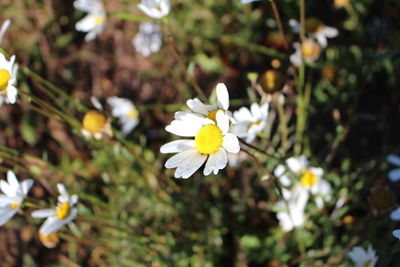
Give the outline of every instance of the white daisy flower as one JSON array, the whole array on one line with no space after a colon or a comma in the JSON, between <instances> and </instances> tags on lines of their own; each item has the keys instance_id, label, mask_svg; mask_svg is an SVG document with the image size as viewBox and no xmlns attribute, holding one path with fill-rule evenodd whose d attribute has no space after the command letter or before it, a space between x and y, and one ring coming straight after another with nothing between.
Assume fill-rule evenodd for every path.
<instances>
[{"instance_id":1,"label":"white daisy flower","mask_svg":"<svg viewBox=\"0 0 400 267\"><path fill-rule=\"evenodd\" d=\"M260 107L257 103L253 103L249 109L245 107L240 108L238 111L234 112L233 116L235 120L236 124L232 128L232 132L240 138L247 138L244 140L248 143L250 143L255 139L256 135L260 132L265 128L268 115L269 104L267 102Z\"/></svg>"},{"instance_id":2,"label":"white daisy flower","mask_svg":"<svg viewBox=\"0 0 400 267\"><path fill-rule=\"evenodd\" d=\"M373 246L369 245L367 250L359 246L353 248L348 254L348 255L354 263L354 267L373 267L376 265L378 258L375 251L372 247Z\"/></svg>"},{"instance_id":3,"label":"white daisy flower","mask_svg":"<svg viewBox=\"0 0 400 267\"><path fill-rule=\"evenodd\" d=\"M83 126L81 130L81 133L87 138L94 138L98 140L102 139L102 138L107 136L110 137L112 136L111 122L102 112L95 110L91 110L85 114L82 122Z\"/></svg>"},{"instance_id":4,"label":"white daisy flower","mask_svg":"<svg viewBox=\"0 0 400 267\"><path fill-rule=\"evenodd\" d=\"M12 22L8 19L4 21L0 29L0 45L2 42L3 38L11 23Z\"/></svg>"},{"instance_id":5,"label":"white daisy flower","mask_svg":"<svg viewBox=\"0 0 400 267\"><path fill-rule=\"evenodd\" d=\"M132 44L139 53L146 57L150 55L159 51L162 44L162 39L160 30L161 30L159 25L155 23L149 22L142 22L139 27L139 31L136 35L132 40Z\"/></svg>"},{"instance_id":6,"label":"white daisy flower","mask_svg":"<svg viewBox=\"0 0 400 267\"><path fill-rule=\"evenodd\" d=\"M312 39L310 38L306 38L302 43L298 43L298 42L293 43L293 47L295 48L295 52L289 58L293 65L297 66L297 67L301 65L303 59L306 62L312 62L316 61L319 57L321 50L319 44Z\"/></svg>"},{"instance_id":7,"label":"white daisy flower","mask_svg":"<svg viewBox=\"0 0 400 267\"><path fill-rule=\"evenodd\" d=\"M291 190L286 190L283 195L284 199L276 203L275 209L278 211L277 216L278 219L283 231L286 232L292 231L295 228L299 227L303 225L305 221L305 209L309 196L308 192L304 190L301 186L297 185Z\"/></svg>"},{"instance_id":8,"label":"white daisy flower","mask_svg":"<svg viewBox=\"0 0 400 267\"><path fill-rule=\"evenodd\" d=\"M169 14L170 10L170 4L169 0L142 0L140 4L138 4L138 8L142 10L145 14L153 18L158 19L159 19Z\"/></svg>"},{"instance_id":9,"label":"white daisy flower","mask_svg":"<svg viewBox=\"0 0 400 267\"><path fill-rule=\"evenodd\" d=\"M207 105L197 98L187 100L187 105L192 112L201 116L206 117L216 122L216 113L220 110L224 112L229 118L231 122L234 122L233 118L230 111L228 111L229 107L229 93L224 83L218 83L216 87L217 105ZM177 112L174 119L179 120L181 116L188 114L188 112Z\"/></svg>"},{"instance_id":10,"label":"white daisy flower","mask_svg":"<svg viewBox=\"0 0 400 267\"><path fill-rule=\"evenodd\" d=\"M176 178L188 178L206 162L203 174L206 176L212 173L217 174L219 170L225 168L227 163L227 152L234 153L238 153L240 149L239 142L236 136L228 132L229 128L229 117L225 115L221 110L216 113L216 121L191 113L181 112L177 112L176 116L179 117L179 120L175 120L165 128L169 132L184 137L194 137L194 140L179 140L168 143L159 148L161 153L178 153L165 162L165 168L176 168L175 175Z\"/></svg>"},{"instance_id":11,"label":"white daisy flower","mask_svg":"<svg viewBox=\"0 0 400 267\"><path fill-rule=\"evenodd\" d=\"M299 157L292 157L286 160L287 166L292 173L300 178L299 183L294 183L292 182L297 177L290 177L290 174L285 172L285 167L282 165L278 165L274 172L275 176L277 176L282 184L286 187L297 186L297 184L300 184L302 189L304 190L314 195L315 195L315 200L318 208L322 208L325 201L329 201L331 197L330 194L332 190L330 184L326 180L322 178L323 172L322 168L311 167L307 158L303 155ZM284 188L283 192L284 194L289 190Z\"/></svg>"},{"instance_id":12,"label":"white daisy flower","mask_svg":"<svg viewBox=\"0 0 400 267\"><path fill-rule=\"evenodd\" d=\"M399 239L400 239L400 229L396 229L398 230L395 230L392 232L393 236Z\"/></svg>"},{"instance_id":13,"label":"white daisy flower","mask_svg":"<svg viewBox=\"0 0 400 267\"><path fill-rule=\"evenodd\" d=\"M37 218L47 218L41 227L41 232L46 236L50 235L51 233L56 232L63 226L70 223L77 215L78 210L74 206L78 200L78 196L74 195L70 196L66 190L63 184L57 184L57 187L60 194L58 197L58 204L56 208L50 209L44 209L35 211L32 213L32 217Z\"/></svg>"},{"instance_id":14,"label":"white daisy flower","mask_svg":"<svg viewBox=\"0 0 400 267\"><path fill-rule=\"evenodd\" d=\"M309 30L309 34L314 38L317 40L321 47L326 47L327 45L327 38L333 38L337 36L338 35L338 31L336 28L327 26L322 23L317 19L313 18L310 18L306 20L306 31ZM300 23L296 20L295 19L291 19L290 18L289 23L295 33L300 33L300 29L301 27Z\"/></svg>"},{"instance_id":15,"label":"white daisy flower","mask_svg":"<svg viewBox=\"0 0 400 267\"><path fill-rule=\"evenodd\" d=\"M400 180L400 157L395 155L389 155L387 158L387 162L392 164L398 167L390 171L388 175L389 179L393 182L396 182Z\"/></svg>"},{"instance_id":16,"label":"white daisy flower","mask_svg":"<svg viewBox=\"0 0 400 267\"><path fill-rule=\"evenodd\" d=\"M85 32L89 33L85 37L85 41L89 41L93 40L96 36L102 32L105 26L106 16L105 10L101 0L74 0L74 7L78 10L80 10L88 13L84 18L77 22L76 27L75 25L77 31Z\"/></svg>"},{"instance_id":17,"label":"white daisy flower","mask_svg":"<svg viewBox=\"0 0 400 267\"><path fill-rule=\"evenodd\" d=\"M17 92L18 94L16 87L14 86L16 82L16 78L18 67L15 63L15 55L11 56L9 62L1 52L0 54L0 104L7 103L14 104L16 100Z\"/></svg>"},{"instance_id":18,"label":"white daisy flower","mask_svg":"<svg viewBox=\"0 0 400 267\"><path fill-rule=\"evenodd\" d=\"M0 226L4 225L11 218L19 211L24 199L27 195L29 191L33 184L33 179L27 179L19 183L13 171L7 171L7 182L3 180L0 181L0 188L4 194L0 194Z\"/></svg>"},{"instance_id":19,"label":"white daisy flower","mask_svg":"<svg viewBox=\"0 0 400 267\"><path fill-rule=\"evenodd\" d=\"M122 126L122 130L121 131L123 135L127 135L128 134L138 125L139 121L139 116L138 118L139 113L134 105L129 99L116 97L114 96L115 97L110 97L107 99L107 103L111 106L112 110L112 115L115 117L119 118L119 121Z\"/></svg>"}]
</instances>

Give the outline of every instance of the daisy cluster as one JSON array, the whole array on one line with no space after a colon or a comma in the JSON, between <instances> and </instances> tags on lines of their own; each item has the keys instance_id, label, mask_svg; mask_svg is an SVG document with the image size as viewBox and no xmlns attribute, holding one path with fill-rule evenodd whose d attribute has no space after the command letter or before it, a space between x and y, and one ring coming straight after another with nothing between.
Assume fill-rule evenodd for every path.
<instances>
[{"instance_id":1,"label":"daisy cluster","mask_svg":"<svg viewBox=\"0 0 400 267\"><path fill-rule=\"evenodd\" d=\"M85 41L90 41L96 38L96 36L102 33L106 25L106 18L107 16L105 7L101 0L75 0L74 3L75 8L80 11L86 12L87 14L84 18L77 22L76 27L76 31L86 32ZM139 31L132 40L132 44L136 50L139 53L146 57L153 53L157 53L160 49L162 44L161 28L159 24L154 22L142 22L139 26ZM170 4L169 0L143 0L138 5L139 9L148 16L154 19L161 19L168 15L170 11Z\"/></svg>"},{"instance_id":2,"label":"daisy cluster","mask_svg":"<svg viewBox=\"0 0 400 267\"><path fill-rule=\"evenodd\" d=\"M37 218L47 218L39 230L39 238L46 247L52 248L56 246L58 242L58 237L57 233L63 226L72 222L77 215L78 211L76 207L74 207L78 200L78 196L74 195L70 196L66 190L64 184L57 184L57 187L60 194L58 198L58 204L55 208L47 209L37 210L32 213L32 217ZM7 171L7 181L0 180L0 188L3 194L0 194L0 227L5 224L22 209L24 205L24 201L28 194L34 182L32 179L27 179L21 182L19 182L13 171Z\"/></svg>"},{"instance_id":3,"label":"daisy cluster","mask_svg":"<svg viewBox=\"0 0 400 267\"><path fill-rule=\"evenodd\" d=\"M225 168L228 162L228 158L233 156L241 151L238 137L245 138L250 142L254 140L256 134L264 129L268 113L268 104L262 106L262 108L257 104L252 104L251 111L244 107L233 114L229 111L229 94L227 88L224 83L219 83L216 87L217 104L213 105L205 104L200 100L196 98L187 100L187 105L190 111L179 111L175 113L173 121L166 127L166 131L182 137L188 137L191 139L184 139L173 141L164 145L160 149L160 153L178 153L165 162L165 168L176 168L175 175L176 178L189 178L205 163L203 174L206 176L212 173L217 174L220 170Z\"/></svg>"}]
</instances>

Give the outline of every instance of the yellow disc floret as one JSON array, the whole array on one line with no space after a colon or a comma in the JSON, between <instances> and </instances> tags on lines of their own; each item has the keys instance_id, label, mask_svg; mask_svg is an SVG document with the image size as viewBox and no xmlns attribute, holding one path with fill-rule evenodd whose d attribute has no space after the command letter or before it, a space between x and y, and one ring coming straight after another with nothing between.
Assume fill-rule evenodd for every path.
<instances>
[{"instance_id":1,"label":"yellow disc floret","mask_svg":"<svg viewBox=\"0 0 400 267\"><path fill-rule=\"evenodd\" d=\"M307 186L305 187L310 187L316 184L318 179L318 177L309 170L307 170L302 177L300 181L302 185Z\"/></svg>"},{"instance_id":2,"label":"yellow disc floret","mask_svg":"<svg viewBox=\"0 0 400 267\"><path fill-rule=\"evenodd\" d=\"M222 145L223 141L223 136L221 131L216 125L211 124L207 125L206 125L200 129L197 133L195 137L195 141L196 147L199 152L203 154L210 154L214 153L218 151Z\"/></svg>"},{"instance_id":3,"label":"yellow disc floret","mask_svg":"<svg viewBox=\"0 0 400 267\"><path fill-rule=\"evenodd\" d=\"M135 110L137 109L133 109L128 113L128 117L132 119L133 119L137 118L138 114L139 113Z\"/></svg>"},{"instance_id":4,"label":"yellow disc floret","mask_svg":"<svg viewBox=\"0 0 400 267\"><path fill-rule=\"evenodd\" d=\"M106 116L101 113L95 110L93 110L86 113L83 119L83 128L93 134L100 132L104 127L107 121Z\"/></svg>"},{"instance_id":5,"label":"yellow disc floret","mask_svg":"<svg viewBox=\"0 0 400 267\"><path fill-rule=\"evenodd\" d=\"M100 25L103 24L104 20L105 20L104 17L98 16L99 17L95 17L95 21L96 25Z\"/></svg>"},{"instance_id":6,"label":"yellow disc floret","mask_svg":"<svg viewBox=\"0 0 400 267\"><path fill-rule=\"evenodd\" d=\"M70 206L69 202L65 202L60 204L59 204L56 210L56 215L59 220L62 220L69 216L70 210Z\"/></svg>"},{"instance_id":7,"label":"yellow disc floret","mask_svg":"<svg viewBox=\"0 0 400 267\"><path fill-rule=\"evenodd\" d=\"M0 69L0 91L5 91L7 89L9 81L11 77L10 72L5 69Z\"/></svg>"},{"instance_id":8,"label":"yellow disc floret","mask_svg":"<svg viewBox=\"0 0 400 267\"><path fill-rule=\"evenodd\" d=\"M15 209L19 207L20 205L20 203L14 203L16 202L10 204L10 205L12 209Z\"/></svg>"}]
</instances>

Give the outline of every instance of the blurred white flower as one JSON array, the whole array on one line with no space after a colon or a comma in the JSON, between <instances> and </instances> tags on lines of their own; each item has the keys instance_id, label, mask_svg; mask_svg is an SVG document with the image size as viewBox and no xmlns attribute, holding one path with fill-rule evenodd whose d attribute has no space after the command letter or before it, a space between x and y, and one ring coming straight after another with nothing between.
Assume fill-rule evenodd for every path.
<instances>
[{"instance_id":1,"label":"blurred white flower","mask_svg":"<svg viewBox=\"0 0 400 267\"><path fill-rule=\"evenodd\" d=\"M308 192L304 190L301 186L297 185L290 190L285 190L283 196L285 200L278 201L275 206L275 209L277 209L277 217L281 226L283 231L286 232L292 231L293 229L303 225L305 221L305 209L309 196Z\"/></svg>"},{"instance_id":2,"label":"blurred white flower","mask_svg":"<svg viewBox=\"0 0 400 267\"><path fill-rule=\"evenodd\" d=\"M85 36L85 41L89 41L93 40L96 36L102 32L105 26L106 16L105 10L101 0L74 0L74 7L78 10L80 10L88 13L84 18L77 22L76 27L77 31L85 32L89 33Z\"/></svg>"},{"instance_id":3,"label":"blurred white flower","mask_svg":"<svg viewBox=\"0 0 400 267\"><path fill-rule=\"evenodd\" d=\"M295 187L299 184L303 190L315 196L315 200L318 208L322 208L324 204L324 201L329 201L331 198L331 185L326 180L322 178L323 172L323 168L310 167L309 161L307 159L303 154L299 157L292 157L286 160L287 167L292 173L300 178L299 182L295 181L296 177L291 177L289 173L287 173L285 167L282 165L278 165L274 172L275 176L279 178L281 184L287 187ZM288 190L284 188L283 193L285 194Z\"/></svg>"},{"instance_id":4,"label":"blurred white flower","mask_svg":"<svg viewBox=\"0 0 400 267\"><path fill-rule=\"evenodd\" d=\"M47 218L41 227L40 231L46 236L50 235L51 233L56 232L63 226L69 223L77 216L78 210L74 206L78 200L78 196L74 195L70 196L66 190L63 184L57 184L57 187L60 194L58 197L58 204L56 208L50 209L44 209L35 211L32 213L32 217L37 218Z\"/></svg>"},{"instance_id":5,"label":"blurred white flower","mask_svg":"<svg viewBox=\"0 0 400 267\"><path fill-rule=\"evenodd\" d=\"M0 226L4 225L11 218L19 211L24 199L28 193L33 184L33 179L27 179L19 183L13 171L7 171L7 182L3 180L0 181L0 188L4 194L0 194Z\"/></svg>"},{"instance_id":6,"label":"blurred white flower","mask_svg":"<svg viewBox=\"0 0 400 267\"><path fill-rule=\"evenodd\" d=\"M184 137L194 137L194 140L179 140L168 143L159 148L161 153L178 153L165 162L165 168L176 168L175 175L176 178L188 178L206 162L203 174L206 176L212 173L217 174L219 170L225 168L227 163L227 152L234 153L238 153L240 149L239 143L236 136L228 132L229 128L229 118L224 112L219 110L216 114L216 121L191 113L181 114L178 120L174 120L166 127L166 131Z\"/></svg>"},{"instance_id":7,"label":"blurred white flower","mask_svg":"<svg viewBox=\"0 0 400 267\"><path fill-rule=\"evenodd\" d=\"M260 107L257 103L253 103L249 109L245 107L240 108L240 109L232 114L235 120L236 124L232 126L232 132L240 138L246 138L245 141L250 144L255 138L258 132L260 132L265 128L268 115L269 104L265 103Z\"/></svg>"},{"instance_id":8,"label":"blurred white flower","mask_svg":"<svg viewBox=\"0 0 400 267\"><path fill-rule=\"evenodd\" d=\"M396 182L400 180L400 157L395 155L389 155L387 158L387 162L392 164L398 167L390 171L388 175L389 179L393 182Z\"/></svg>"},{"instance_id":9,"label":"blurred white flower","mask_svg":"<svg viewBox=\"0 0 400 267\"><path fill-rule=\"evenodd\" d=\"M128 134L137 126L139 122L139 118L138 116L139 114L136 108L132 102L128 99L116 97L114 96L115 97L110 97L107 99L107 103L111 106L112 110L112 116L119 118L119 122L122 126L122 130L121 131L123 135L127 135Z\"/></svg>"},{"instance_id":10,"label":"blurred white flower","mask_svg":"<svg viewBox=\"0 0 400 267\"><path fill-rule=\"evenodd\" d=\"M162 44L162 39L159 25L155 23L149 22L142 22L139 27L139 31L133 39L132 44L138 52L147 57L148 56L159 51Z\"/></svg>"},{"instance_id":11,"label":"blurred white flower","mask_svg":"<svg viewBox=\"0 0 400 267\"><path fill-rule=\"evenodd\" d=\"M359 246L353 248L348 254L348 255L354 263L354 267L373 267L376 265L378 258L375 251L372 247L373 246L369 245L367 250Z\"/></svg>"},{"instance_id":12,"label":"blurred white flower","mask_svg":"<svg viewBox=\"0 0 400 267\"><path fill-rule=\"evenodd\" d=\"M320 48L319 44L312 39L310 38L306 38L302 43L298 43L298 42L293 43L293 48L295 48L295 52L289 58L293 65L297 66L297 67L301 65L303 59L306 62L312 62L316 61L319 57L321 49Z\"/></svg>"},{"instance_id":13,"label":"blurred white flower","mask_svg":"<svg viewBox=\"0 0 400 267\"><path fill-rule=\"evenodd\" d=\"M228 165L235 168L240 166L241 163L248 158L247 154L245 152L241 151L238 153L227 153L228 161Z\"/></svg>"},{"instance_id":14,"label":"blurred white flower","mask_svg":"<svg viewBox=\"0 0 400 267\"><path fill-rule=\"evenodd\" d=\"M14 104L16 100L16 97L18 93L16 87L14 86L16 82L16 78L18 67L15 63L15 55L11 56L9 62L1 52L0 54L0 104L7 103Z\"/></svg>"},{"instance_id":15,"label":"blurred white flower","mask_svg":"<svg viewBox=\"0 0 400 267\"><path fill-rule=\"evenodd\" d=\"M315 25L311 25L309 34L314 38L317 40L321 47L326 47L327 45L327 38L333 38L337 36L338 35L338 31L336 28L327 26L321 23L319 20L311 18L311 19L306 20L306 27L307 29L307 24L313 24ZM290 19L289 22L290 26L293 28L293 32L298 33L300 33L300 29L301 27L300 23L296 20L294 19Z\"/></svg>"},{"instance_id":16,"label":"blurred white flower","mask_svg":"<svg viewBox=\"0 0 400 267\"><path fill-rule=\"evenodd\" d=\"M1 44L5 34L9 27L11 23L12 22L8 19L4 21L0 29L0 44Z\"/></svg>"},{"instance_id":17,"label":"blurred white flower","mask_svg":"<svg viewBox=\"0 0 400 267\"><path fill-rule=\"evenodd\" d=\"M169 14L170 10L170 4L169 0L142 0L140 4L138 4L138 8L142 10L145 14L153 18L159 19Z\"/></svg>"}]
</instances>

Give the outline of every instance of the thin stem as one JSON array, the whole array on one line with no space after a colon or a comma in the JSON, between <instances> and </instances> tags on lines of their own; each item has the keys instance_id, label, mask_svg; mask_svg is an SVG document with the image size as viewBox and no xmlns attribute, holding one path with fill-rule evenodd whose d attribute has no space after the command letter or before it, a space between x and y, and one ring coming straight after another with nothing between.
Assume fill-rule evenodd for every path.
<instances>
[{"instance_id":1,"label":"thin stem","mask_svg":"<svg viewBox=\"0 0 400 267\"><path fill-rule=\"evenodd\" d=\"M289 48L288 44L284 30L280 15L279 11L276 4L274 0L270 0L271 6L273 10L274 16L276 20L278 27L280 33L284 43L285 49L287 49Z\"/></svg>"},{"instance_id":2,"label":"thin stem","mask_svg":"<svg viewBox=\"0 0 400 267\"><path fill-rule=\"evenodd\" d=\"M302 42L305 38L305 2L304 0L300 0L300 38Z\"/></svg>"}]
</instances>

